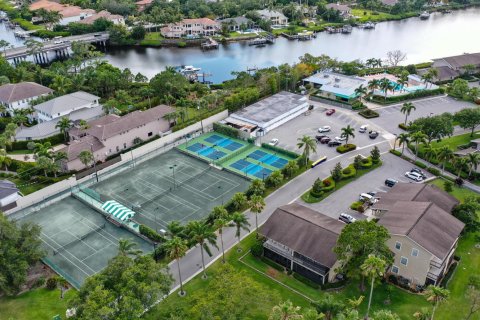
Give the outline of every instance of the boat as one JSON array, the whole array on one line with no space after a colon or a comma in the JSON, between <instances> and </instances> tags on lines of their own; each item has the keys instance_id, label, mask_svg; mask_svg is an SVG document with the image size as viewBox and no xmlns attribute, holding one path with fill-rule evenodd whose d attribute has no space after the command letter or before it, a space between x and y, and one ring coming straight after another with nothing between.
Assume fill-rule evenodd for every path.
<instances>
[{"instance_id":1,"label":"boat","mask_svg":"<svg viewBox=\"0 0 480 320\"><path fill-rule=\"evenodd\" d=\"M366 22L363 26L364 29L373 29L375 28L375 24L372 22Z\"/></svg>"},{"instance_id":2,"label":"boat","mask_svg":"<svg viewBox=\"0 0 480 320\"><path fill-rule=\"evenodd\" d=\"M201 70L201 68L199 68L189 65L185 66L182 66L182 70L181 68L180 73L195 73Z\"/></svg>"},{"instance_id":3,"label":"boat","mask_svg":"<svg viewBox=\"0 0 480 320\"><path fill-rule=\"evenodd\" d=\"M424 12L420 14L420 19L425 20L429 19L430 15L430 13L426 11L424 11Z\"/></svg>"},{"instance_id":4,"label":"boat","mask_svg":"<svg viewBox=\"0 0 480 320\"><path fill-rule=\"evenodd\" d=\"M350 26L348 25L341 28L341 33L347 34L351 33L353 28Z\"/></svg>"},{"instance_id":5,"label":"boat","mask_svg":"<svg viewBox=\"0 0 480 320\"><path fill-rule=\"evenodd\" d=\"M447 14L452 13L452 10L448 9L447 9L440 11L444 14Z\"/></svg>"}]
</instances>

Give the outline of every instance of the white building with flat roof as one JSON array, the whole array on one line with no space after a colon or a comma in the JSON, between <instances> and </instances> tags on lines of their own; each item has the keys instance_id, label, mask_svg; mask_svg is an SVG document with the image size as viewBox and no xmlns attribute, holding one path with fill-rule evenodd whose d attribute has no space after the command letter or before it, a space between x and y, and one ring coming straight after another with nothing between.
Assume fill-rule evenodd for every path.
<instances>
[{"instance_id":1,"label":"white building with flat roof","mask_svg":"<svg viewBox=\"0 0 480 320\"><path fill-rule=\"evenodd\" d=\"M40 104L36 105L33 107L36 112L38 121L40 123L62 117L68 116L73 112L82 109L94 108L99 106L99 97L82 91L77 92L65 95L52 99Z\"/></svg>"},{"instance_id":2,"label":"white building with flat roof","mask_svg":"<svg viewBox=\"0 0 480 320\"><path fill-rule=\"evenodd\" d=\"M332 72L319 72L303 80L303 84L311 84L314 88L318 88L317 94L328 99L343 101L348 102L355 100L358 96L355 90L361 86L367 87L368 81L365 79L354 76L349 76Z\"/></svg>"}]
</instances>

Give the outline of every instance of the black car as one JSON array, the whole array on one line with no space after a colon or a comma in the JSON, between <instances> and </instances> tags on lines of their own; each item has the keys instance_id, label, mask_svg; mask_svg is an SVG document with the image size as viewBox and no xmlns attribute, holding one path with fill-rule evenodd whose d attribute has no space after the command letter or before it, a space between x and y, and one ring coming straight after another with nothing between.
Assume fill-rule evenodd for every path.
<instances>
[{"instance_id":1,"label":"black car","mask_svg":"<svg viewBox=\"0 0 480 320\"><path fill-rule=\"evenodd\" d=\"M370 131L369 134L370 139L376 139L378 137L379 133L376 131Z\"/></svg>"},{"instance_id":2,"label":"black car","mask_svg":"<svg viewBox=\"0 0 480 320\"><path fill-rule=\"evenodd\" d=\"M426 179L426 177L425 173L421 170L417 168L413 168L412 167L411 172L419 173L418 174L422 176L423 179Z\"/></svg>"},{"instance_id":3,"label":"black car","mask_svg":"<svg viewBox=\"0 0 480 320\"><path fill-rule=\"evenodd\" d=\"M389 187L393 187L398 181L394 179L388 178L390 179L386 179L385 181L385 185Z\"/></svg>"},{"instance_id":4,"label":"black car","mask_svg":"<svg viewBox=\"0 0 480 320\"><path fill-rule=\"evenodd\" d=\"M317 142L321 142L322 139L327 137L329 136L323 135L319 135L315 136L315 137L317 141Z\"/></svg>"},{"instance_id":5,"label":"black car","mask_svg":"<svg viewBox=\"0 0 480 320\"><path fill-rule=\"evenodd\" d=\"M342 143L338 141L334 140L333 141L329 141L328 144L329 147L340 146Z\"/></svg>"}]
</instances>

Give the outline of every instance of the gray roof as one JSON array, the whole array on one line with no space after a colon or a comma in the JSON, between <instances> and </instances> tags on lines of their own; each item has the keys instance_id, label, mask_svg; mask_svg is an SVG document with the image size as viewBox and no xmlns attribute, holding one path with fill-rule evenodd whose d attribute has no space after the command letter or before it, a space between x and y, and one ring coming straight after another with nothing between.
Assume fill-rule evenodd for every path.
<instances>
[{"instance_id":1,"label":"gray roof","mask_svg":"<svg viewBox=\"0 0 480 320\"><path fill-rule=\"evenodd\" d=\"M230 117L255 124L259 126L263 126L269 122L308 102L306 97L301 95L291 93L289 92L283 91L274 95L259 101L236 112L230 115Z\"/></svg>"},{"instance_id":2,"label":"gray roof","mask_svg":"<svg viewBox=\"0 0 480 320\"><path fill-rule=\"evenodd\" d=\"M91 136L86 136L78 140L74 140L70 142L68 146L57 151L60 152L65 152L67 155L68 161L71 161L77 158L82 151L88 150L92 150L95 152L105 147L102 142L95 137Z\"/></svg>"},{"instance_id":3,"label":"gray roof","mask_svg":"<svg viewBox=\"0 0 480 320\"><path fill-rule=\"evenodd\" d=\"M333 250L336 244L339 235L345 224L339 221L296 203L278 207L260 229L260 233L266 237L284 245L297 252L316 261L325 266L331 268L337 260L336 256Z\"/></svg>"},{"instance_id":4,"label":"gray roof","mask_svg":"<svg viewBox=\"0 0 480 320\"><path fill-rule=\"evenodd\" d=\"M266 9L261 9L263 10L257 10L256 12L263 17L267 18L278 17L283 18L281 19L286 19L286 17L283 13L279 11Z\"/></svg>"},{"instance_id":5,"label":"gray roof","mask_svg":"<svg viewBox=\"0 0 480 320\"><path fill-rule=\"evenodd\" d=\"M10 103L43 95L48 94L53 92L53 90L49 88L33 82L22 82L14 84L7 84L0 86L0 102L6 103Z\"/></svg>"},{"instance_id":6,"label":"gray roof","mask_svg":"<svg viewBox=\"0 0 480 320\"><path fill-rule=\"evenodd\" d=\"M409 201L397 201L387 213L379 219L379 224L384 226L393 234L406 236L414 241L438 258L443 261L454 246L460 234L464 227L464 224L449 213L442 209L438 206L431 202Z\"/></svg>"},{"instance_id":7,"label":"gray roof","mask_svg":"<svg viewBox=\"0 0 480 320\"><path fill-rule=\"evenodd\" d=\"M394 6L397 2L398 4L398 0L380 0L382 4L389 6Z\"/></svg>"},{"instance_id":8,"label":"gray roof","mask_svg":"<svg viewBox=\"0 0 480 320\"><path fill-rule=\"evenodd\" d=\"M326 5L326 8L331 9L332 9L343 12L350 12L351 10L351 8L346 5L334 3L330 3Z\"/></svg>"},{"instance_id":9,"label":"gray roof","mask_svg":"<svg viewBox=\"0 0 480 320\"><path fill-rule=\"evenodd\" d=\"M461 55L460 55L441 58L436 59L432 59L434 62L442 60L448 64L451 67L455 69L461 68L466 65L471 64L476 66L480 66L480 53L476 53L468 54L470 53L466 53Z\"/></svg>"},{"instance_id":10,"label":"gray roof","mask_svg":"<svg viewBox=\"0 0 480 320\"><path fill-rule=\"evenodd\" d=\"M438 76L435 78L439 80L439 81L450 80L460 76L460 73L457 71L447 66L438 66L440 67L436 67L436 68L438 72Z\"/></svg>"},{"instance_id":11,"label":"gray roof","mask_svg":"<svg viewBox=\"0 0 480 320\"><path fill-rule=\"evenodd\" d=\"M6 198L7 197L11 195L19 192L19 191L15 184L12 182L8 180L0 180L0 199Z\"/></svg>"},{"instance_id":12,"label":"gray roof","mask_svg":"<svg viewBox=\"0 0 480 320\"><path fill-rule=\"evenodd\" d=\"M365 79L353 76L349 76L337 73L331 72L320 72L304 79L303 81L321 85L320 89L323 91L329 92L343 96L347 97L351 97L355 95L355 90L362 85L365 86L367 85L368 81Z\"/></svg>"},{"instance_id":13,"label":"gray roof","mask_svg":"<svg viewBox=\"0 0 480 320\"><path fill-rule=\"evenodd\" d=\"M31 127L22 127L17 130L16 137L17 140L26 140L28 137L34 140L43 138L59 133L59 129L55 128L56 124L62 118L56 118L51 120L40 123ZM96 107L80 109L72 112L68 117L72 121L83 119L81 120L89 120L97 118L104 114L103 110L101 106L96 106Z\"/></svg>"},{"instance_id":14,"label":"gray roof","mask_svg":"<svg viewBox=\"0 0 480 320\"><path fill-rule=\"evenodd\" d=\"M251 24L252 22L251 20L245 17L241 16L237 17L229 18L218 20L219 23L231 23L237 25L245 24L246 25Z\"/></svg>"},{"instance_id":15,"label":"gray roof","mask_svg":"<svg viewBox=\"0 0 480 320\"><path fill-rule=\"evenodd\" d=\"M100 98L96 96L83 91L79 91L74 93L69 94L58 97L32 107L36 110L52 115L75 109L86 105L90 104L99 99Z\"/></svg>"}]
</instances>

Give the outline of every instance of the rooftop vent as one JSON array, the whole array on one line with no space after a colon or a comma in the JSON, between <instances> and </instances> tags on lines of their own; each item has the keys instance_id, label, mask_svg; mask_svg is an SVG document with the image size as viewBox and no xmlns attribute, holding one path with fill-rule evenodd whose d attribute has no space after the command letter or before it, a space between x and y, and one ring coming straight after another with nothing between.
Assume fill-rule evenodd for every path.
<instances>
[{"instance_id":1,"label":"rooftop vent","mask_svg":"<svg viewBox=\"0 0 480 320\"><path fill-rule=\"evenodd\" d=\"M335 78L335 82L340 82L340 78Z\"/></svg>"}]
</instances>

